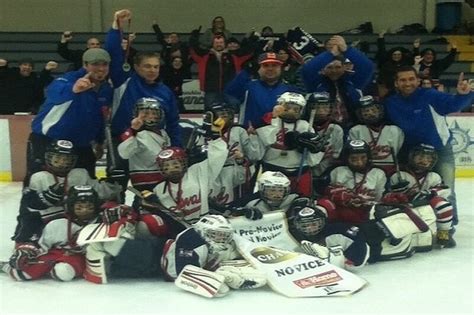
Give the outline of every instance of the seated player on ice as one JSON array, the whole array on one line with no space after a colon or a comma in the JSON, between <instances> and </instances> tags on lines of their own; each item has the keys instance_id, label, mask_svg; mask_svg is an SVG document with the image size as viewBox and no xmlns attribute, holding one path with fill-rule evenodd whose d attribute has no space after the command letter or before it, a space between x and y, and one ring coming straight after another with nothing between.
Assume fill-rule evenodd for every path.
<instances>
[{"instance_id":1,"label":"seated player on ice","mask_svg":"<svg viewBox=\"0 0 474 315\"><path fill-rule=\"evenodd\" d=\"M12 239L18 244L25 242L32 243L36 243L40 237L45 224L54 219L64 217L64 200L66 192L71 187L78 185L89 185L97 192L100 199L105 200L114 198L120 190L120 186L114 183L117 178L110 178L105 181L100 182L90 177L86 169L74 168L77 159L77 155L71 142L66 140L58 140L51 143L46 150L45 157L45 161L46 169L35 173L31 176L28 187L24 190L20 203L20 207L19 214L17 218L18 224Z\"/></svg>"},{"instance_id":2,"label":"seated player on ice","mask_svg":"<svg viewBox=\"0 0 474 315\"><path fill-rule=\"evenodd\" d=\"M451 248L457 246L453 236L453 208L451 203L446 199L450 193L450 189L444 184L439 174L431 171L437 161L437 155L436 150L432 146L424 144L420 144L413 147L409 150L408 163L405 170L400 172L400 174L395 174L390 177L391 192L383 198L387 201L401 203L422 204L429 204L432 208L436 216L436 225L437 229L436 238L436 242L439 247Z\"/></svg>"},{"instance_id":3,"label":"seated player on ice","mask_svg":"<svg viewBox=\"0 0 474 315\"><path fill-rule=\"evenodd\" d=\"M70 188L66 201L65 218L58 218L47 223L43 230L40 238L36 244L32 243L24 243L17 245L8 263L3 266L3 271L7 273L14 279L20 281L37 279L42 277L48 275L57 280L64 281L69 281L77 277L81 277L85 267L84 249L76 244L76 238L80 231L84 226L97 220L100 211L98 195L91 186L75 186Z\"/></svg>"}]
</instances>

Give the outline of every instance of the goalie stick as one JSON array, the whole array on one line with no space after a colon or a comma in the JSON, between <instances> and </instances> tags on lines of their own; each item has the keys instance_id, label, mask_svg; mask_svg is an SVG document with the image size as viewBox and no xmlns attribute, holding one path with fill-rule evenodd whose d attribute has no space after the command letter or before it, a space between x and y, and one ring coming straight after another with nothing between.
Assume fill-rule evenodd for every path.
<instances>
[{"instance_id":1,"label":"goalie stick","mask_svg":"<svg viewBox=\"0 0 474 315\"><path fill-rule=\"evenodd\" d=\"M102 109L103 118L105 127L105 136L107 143L107 153L110 158L110 165L108 168L109 172L115 169L117 165L116 163L114 146L112 141L111 126L111 108L107 106L103 106Z\"/></svg>"}]
</instances>

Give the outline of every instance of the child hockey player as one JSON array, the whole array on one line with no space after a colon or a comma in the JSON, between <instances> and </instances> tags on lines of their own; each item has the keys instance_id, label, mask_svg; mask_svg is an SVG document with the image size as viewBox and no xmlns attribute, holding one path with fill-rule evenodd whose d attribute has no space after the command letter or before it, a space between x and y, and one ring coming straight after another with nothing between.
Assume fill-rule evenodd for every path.
<instances>
[{"instance_id":1,"label":"child hockey player","mask_svg":"<svg viewBox=\"0 0 474 315\"><path fill-rule=\"evenodd\" d=\"M391 175L395 172L395 159L404 141L404 133L400 128L394 125L387 125L385 120L383 107L375 101L372 96L364 96L359 101L359 106L356 111L360 123L349 130L349 139L356 139L363 140L368 143L371 150L372 162L374 167L378 167L385 171L387 177Z\"/></svg>"},{"instance_id":2,"label":"child hockey player","mask_svg":"<svg viewBox=\"0 0 474 315\"><path fill-rule=\"evenodd\" d=\"M50 221L44 228L37 244L29 243L20 244L16 247L8 265L4 266L3 270L9 274L13 279L20 281L37 279L48 274L56 280L65 281L69 281L76 277L81 277L85 267L85 260L82 247L78 246L75 242L77 236L82 228L86 225L93 222L97 219L99 212L99 199L95 190L90 186L74 186L69 190L66 203L65 218L61 218Z\"/></svg>"}]
</instances>

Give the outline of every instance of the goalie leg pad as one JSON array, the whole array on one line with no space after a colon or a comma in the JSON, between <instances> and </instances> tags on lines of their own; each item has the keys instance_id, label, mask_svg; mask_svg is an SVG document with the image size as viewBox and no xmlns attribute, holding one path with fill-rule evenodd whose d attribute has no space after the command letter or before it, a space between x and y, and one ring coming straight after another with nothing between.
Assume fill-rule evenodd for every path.
<instances>
[{"instance_id":1,"label":"goalie leg pad","mask_svg":"<svg viewBox=\"0 0 474 315\"><path fill-rule=\"evenodd\" d=\"M210 271L191 265L186 265L183 269L175 281L175 285L184 290L189 292L209 298L224 296L229 292L229 287L225 283L225 277L215 272Z\"/></svg>"},{"instance_id":2,"label":"goalie leg pad","mask_svg":"<svg viewBox=\"0 0 474 315\"><path fill-rule=\"evenodd\" d=\"M86 280L98 284L103 284L107 283L107 266L109 258L112 255L105 249L104 245L107 245L108 249L118 253L117 249L120 244L116 244L114 248L110 247L115 245L110 243L122 243L120 247L124 246L120 239L117 241L105 243L92 243L87 246L86 251L86 268L83 275Z\"/></svg>"},{"instance_id":3,"label":"goalie leg pad","mask_svg":"<svg viewBox=\"0 0 474 315\"><path fill-rule=\"evenodd\" d=\"M413 255L415 251L412 245L412 236L411 235L404 237L397 245L393 245L387 240L382 241L382 250L378 260L383 261L401 259L408 258Z\"/></svg>"},{"instance_id":4,"label":"goalie leg pad","mask_svg":"<svg viewBox=\"0 0 474 315\"><path fill-rule=\"evenodd\" d=\"M220 266L215 272L225 277L225 282L230 288L235 289L253 289L261 287L265 285L267 281L265 275L261 272L251 266L242 266L242 267L226 265L227 266Z\"/></svg>"}]
</instances>

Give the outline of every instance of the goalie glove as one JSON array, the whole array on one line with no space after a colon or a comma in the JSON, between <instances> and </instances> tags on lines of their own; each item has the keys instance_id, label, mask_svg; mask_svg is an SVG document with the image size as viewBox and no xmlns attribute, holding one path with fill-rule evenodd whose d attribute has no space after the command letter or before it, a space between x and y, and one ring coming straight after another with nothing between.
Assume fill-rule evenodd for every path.
<instances>
[{"instance_id":1,"label":"goalie glove","mask_svg":"<svg viewBox=\"0 0 474 315\"><path fill-rule=\"evenodd\" d=\"M225 296L229 292L229 288L225 282L225 277L215 272L210 271L191 265L186 265L178 276L175 281L176 286L186 291L209 298Z\"/></svg>"},{"instance_id":2,"label":"goalie glove","mask_svg":"<svg viewBox=\"0 0 474 315\"><path fill-rule=\"evenodd\" d=\"M234 266L226 265L219 267L215 272L225 277L225 281L226 285L233 289L255 289L266 285L266 278L264 274L251 266Z\"/></svg>"},{"instance_id":3,"label":"goalie glove","mask_svg":"<svg viewBox=\"0 0 474 315\"><path fill-rule=\"evenodd\" d=\"M18 270L22 270L28 265L37 261L37 257L42 253L39 248L32 244L20 244L14 251L12 255L9 260L9 265L13 268Z\"/></svg>"},{"instance_id":4,"label":"goalie glove","mask_svg":"<svg viewBox=\"0 0 474 315\"><path fill-rule=\"evenodd\" d=\"M262 219L263 215L261 211L259 209L255 208L247 208L244 210L245 216L246 218L252 220L258 220Z\"/></svg>"},{"instance_id":5,"label":"goalie glove","mask_svg":"<svg viewBox=\"0 0 474 315\"><path fill-rule=\"evenodd\" d=\"M345 255L344 257L342 246L336 245L329 248L309 241L303 240L301 243L301 248L303 252L309 255L317 257L323 260L327 261L333 265L338 266L336 267L344 268L345 264Z\"/></svg>"}]
</instances>

